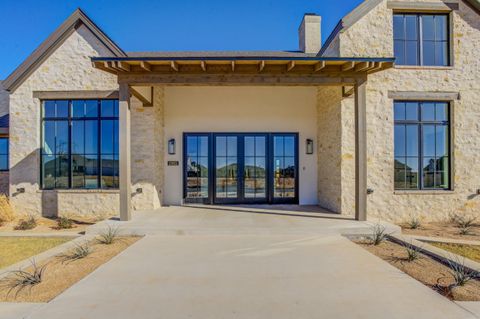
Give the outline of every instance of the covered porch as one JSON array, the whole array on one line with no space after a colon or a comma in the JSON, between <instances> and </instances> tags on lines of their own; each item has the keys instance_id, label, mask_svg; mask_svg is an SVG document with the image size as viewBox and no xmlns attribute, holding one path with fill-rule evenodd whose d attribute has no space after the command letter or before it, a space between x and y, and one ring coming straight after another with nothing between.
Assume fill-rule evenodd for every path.
<instances>
[{"instance_id":1,"label":"covered porch","mask_svg":"<svg viewBox=\"0 0 480 319\"><path fill-rule=\"evenodd\" d=\"M204 87L221 89L221 87L238 88L268 87L275 88L289 87L293 88L338 87L343 97L354 96L355 127L355 220L367 220L367 199L366 110L366 86L369 74L387 69L393 65L393 59L387 58L322 58L310 55L293 53L283 53L275 56L255 55L248 56L242 55L215 54L195 55L184 53L120 58L101 57L92 59L94 67L117 75L120 89L119 93L120 167L120 220L131 220L132 198L139 191L132 189L132 143L138 142L132 138L131 117L131 95L140 101L146 109L154 105L154 87ZM172 185L172 175L168 178L162 177L163 182L162 197ZM217 131L207 127L201 133ZM168 153L168 145L163 145L163 152ZM267 132L279 132L277 127L274 131L268 128ZM149 138L164 138L166 137L153 135ZM300 159L297 170L304 165ZM237 120L233 115L231 119L233 124ZM243 135L239 141L244 144ZM300 154L306 151L302 147ZM177 180L184 178L177 175ZM184 131L191 132L187 127ZM293 132L291 127L287 132ZM299 143L303 145L302 137ZM253 132L260 132L257 128Z\"/></svg>"}]
</instances>

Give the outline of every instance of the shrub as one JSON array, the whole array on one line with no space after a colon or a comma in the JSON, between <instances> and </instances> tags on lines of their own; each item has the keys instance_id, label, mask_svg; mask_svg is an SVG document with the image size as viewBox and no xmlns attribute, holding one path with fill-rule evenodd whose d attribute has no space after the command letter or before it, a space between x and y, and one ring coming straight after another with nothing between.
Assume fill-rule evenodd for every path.
<instances>
[{"instance_id":1,"label":"shrub","mask_svg":"<svg viewBox=\"0 0 480 319\"><path fill-rule=\"evenodd\" d=\"M116 241L118 236L118 228L113 228L110 226L109 225L108 229L101 233L98 238L97 241L102 244L109 245Z\"/></svg>"},{"instance_id":2,"label":"shrub","mask_svg":"<svg viewBox=\"0 0 480 319\"><path fill-rule=\"evenodd\" d=\"M37 221L35 217L33 216L29 216L28 219L24 220L25 219L20 220L16 227L15 225L15 230L29 230L35 228L37 225Z\"/></svg>"},{"instance_id":3,"label":"shrub","mask_svg":"<svg viewBox=\"0 0 480 319\"><path fill-rule=\"evenodd\" d=\"M451 275L453 276L454 280L454 287L463 286L473 279L480 278L480 272L472 270L465 266L465 259L462 261L458 260L456 257L454 261L448 261Z\"/></svg>"},{"instance_id":4,"label":"shrub","mask_svg":"<svg viewBox=\"0 0 480 319\"><path fill-rule=\"evenodd\" d=\"M403 245L407 254L407 261L410 262L414 261L420 258L421 247L416 246L411 243L403 243Z\"/></svg>"},{"instance_id":5,"label":"shrub","mask_svg":"<svg viewBox=\"0 0 480 319\"><path fill-rule=\"evenodd\" d=\"M7 196L3 194L0 194L0 227L3 223L11 221L14 219L14 215L13 210L9 202L9 200Z\"/></svg>"},{"instance_id":6,"label":"shrub","mask_svg":"<svg viewBox=\"0 0 480 319\"><path fill-rule=\"evenodd\" d=\"M60 255L64 262L72 262L81 259L85 258L89 255L91 254L92 250L88 242L83 243L85 244L76 244L75 247L70 252Z\"/></svg>"},{"instance_id":7,"label":"shrub","mask_svg":"<svg viewBox=\"0 0 480 319\"><path fill-rule=\"evenodd\" d=\"M416 216L411 216L409 220L407 221L407 225L408 225L410 229L417 229L421 227L421 223L420 219Z\"/></svg>"},{"instance_id":8,"label":"shrub","mask_svg":"<svg viewBox=\"0 0 480 319\"><path fill-rule=\"evenodd\" d=\"M46 266L46 264L41 267L37 266L34 260L31 261L32 267L32 271L23 270L19 270L11 271L11 276L8 276L1 280L0 285L6 289L8 289L7 296L12 292L15 291L15 299L19 293L25 289L31 290L34 286L42 282L43 277Z\"/></svg>"},{"instance_id":9,"label":"shrub","mask_svg":"<svg viewBox=\"0 0 480 319\"><path fill-rule=\"evenodd\" d=\"M372 244L374 245L378 245L382 243L387 237L386 230L385 226L384 226L380 224L377 224L373 226L372 239Z\"/></svg>"},{"instance_id":10,"label":"shrub","mask_svg":"<svg viewBox=\"0 0 480 319\"><path fill-rule=\"evenodd\" d=\"M60 229L71 229L73 226L73 220L67 217L63 216L62 216L57 219L57 228Z\"/></svg>"}]
</instances>

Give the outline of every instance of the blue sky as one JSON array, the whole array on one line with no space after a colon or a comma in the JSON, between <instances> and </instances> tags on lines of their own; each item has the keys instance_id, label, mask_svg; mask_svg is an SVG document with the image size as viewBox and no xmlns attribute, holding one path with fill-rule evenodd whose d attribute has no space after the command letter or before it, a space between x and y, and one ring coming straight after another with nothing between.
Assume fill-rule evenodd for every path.
<instances>
[{"instance_id":1,"label":"blue sky","mask_svg":"<svg viewBox=\"0 0 480 319\"><path fill-rule=\"evenodd\" d=\"M4 79L79 6L125 51L196 50L296 50L298 46L297 29L304 13L309 12L322 15L322 36L324 41L340 19L363 0L173 0L169 1L155 0L50 0L46 1L30 0L0 0L0 9L2 16L0 27L3 31L0 39L0 59L1 63L0 79Z\"/></svg>"}]
</instances>

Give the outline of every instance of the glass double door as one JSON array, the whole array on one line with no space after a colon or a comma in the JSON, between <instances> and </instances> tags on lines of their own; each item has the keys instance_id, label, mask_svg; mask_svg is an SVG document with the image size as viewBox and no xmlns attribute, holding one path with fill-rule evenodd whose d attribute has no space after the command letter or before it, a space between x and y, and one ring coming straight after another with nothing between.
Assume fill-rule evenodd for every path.
<instances>
[{"instance_id":1,"label":"glass double door","mask_svg":"<svg viewBox=\"0 0 480 319\"><path fill-rule=\"evenodd\" d=\"M298 203L298 139L296 133L208 133L192 134L186 133L184 137L184 198L187 203L225 204L258 203Z\"/></svg>"}]
</instances>

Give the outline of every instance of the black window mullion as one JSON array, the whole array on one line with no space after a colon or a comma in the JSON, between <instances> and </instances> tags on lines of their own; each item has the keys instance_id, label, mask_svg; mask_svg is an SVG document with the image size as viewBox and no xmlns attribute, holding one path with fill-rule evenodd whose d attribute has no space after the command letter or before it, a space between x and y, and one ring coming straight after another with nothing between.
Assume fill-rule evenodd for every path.
<instances>
[{"instance_id":1,"label":"black window mullion","mask_svg":"<svg viewBox=\"0 0 480 319\"><path fill-rule=\"evenodd\" d=\"M101 178L103 173L102 166L102 158L101 149L102 133L101 126L102 122L101 113L101 100L97 100L97 133L98 131L97 138L97 187L99 188L103 188L102 182L102 178Z\"/></svg>"}]
</instances>

